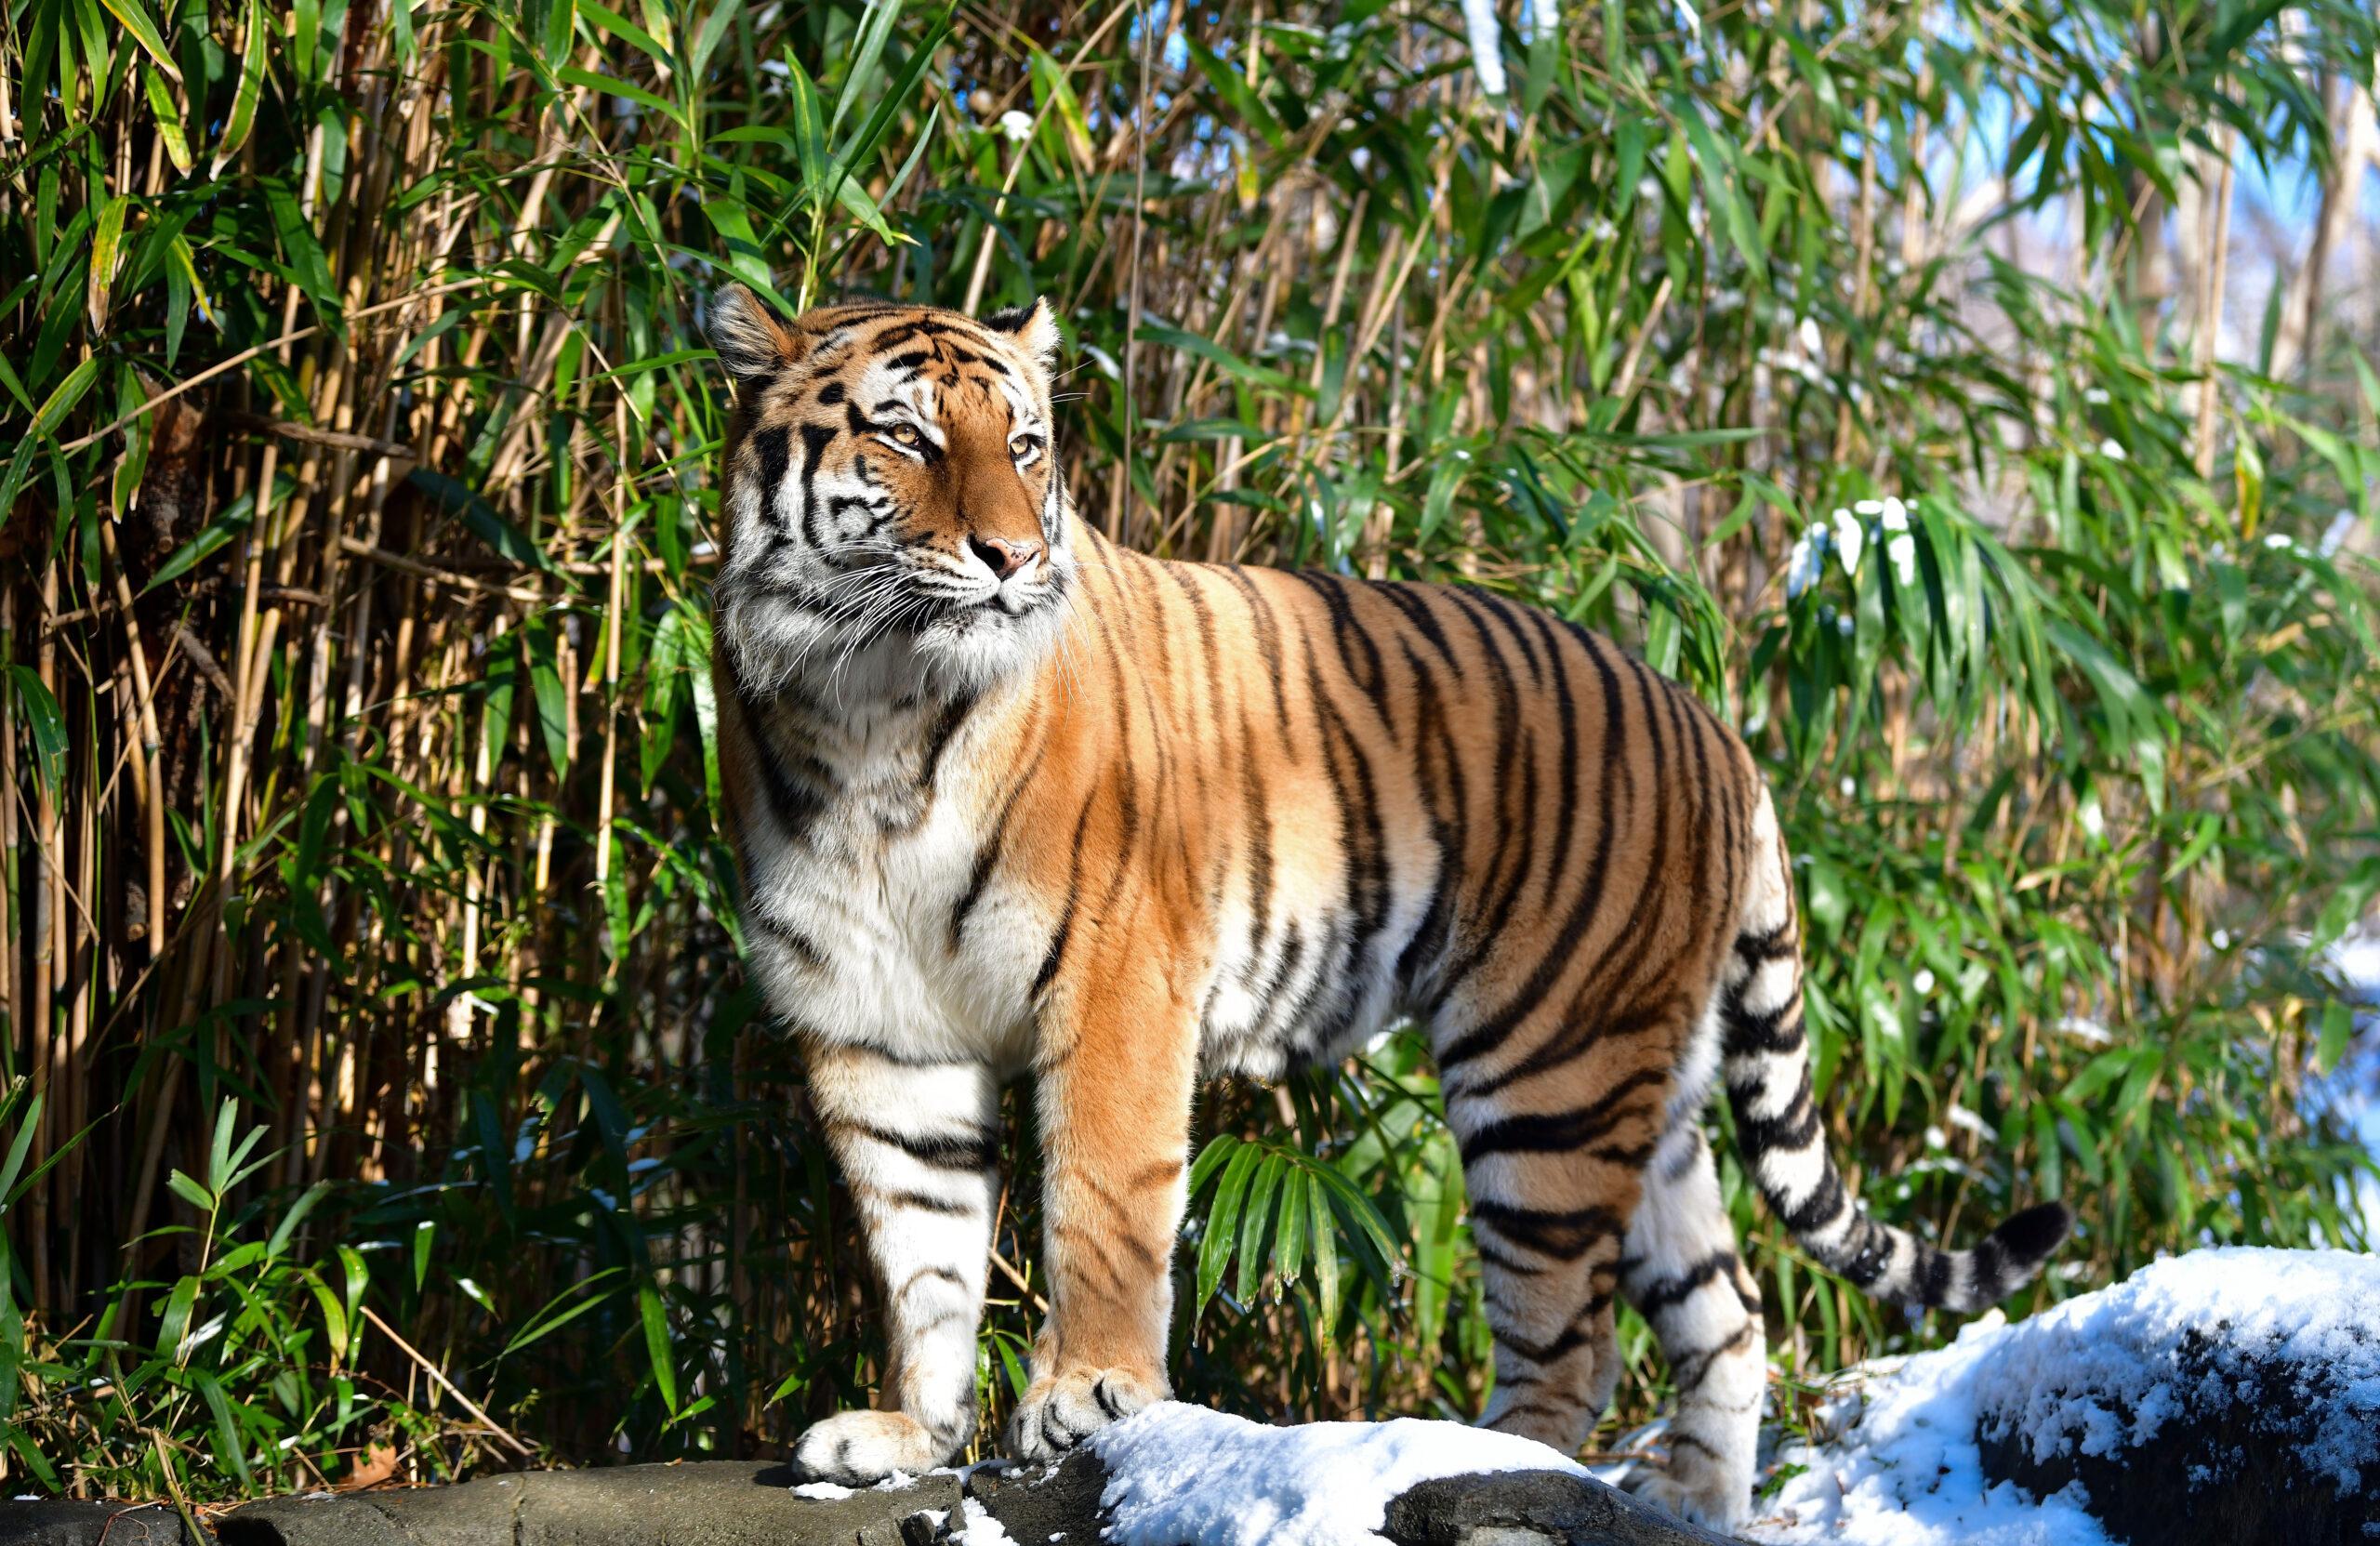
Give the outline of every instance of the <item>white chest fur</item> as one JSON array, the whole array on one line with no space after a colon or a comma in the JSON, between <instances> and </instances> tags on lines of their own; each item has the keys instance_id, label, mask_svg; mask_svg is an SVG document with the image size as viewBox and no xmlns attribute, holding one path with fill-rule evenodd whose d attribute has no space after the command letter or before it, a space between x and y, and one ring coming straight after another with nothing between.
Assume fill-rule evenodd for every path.
<instances>
[{"instance_id":1,"label":"white chest fur","mask_svg":"<svg viewBox=\"0 0 2380 1546\"><path fill-rule=\"evenodd\" d=\"M906 1061L976 1061L1014 1071L1032 1059L1031 977L1048 943L1046 909L994 866L978 874L989 831L986 786L997 779L996 715L979 707L932 753L932 711L891 712L830 736L803 734L803 747L836 781L835 792L801 821L747 820L745 878L751 952L776 1009L805 1034L823 1041L869 1044ZM789 733L781 720L763 733Z\"/></svg>"}]
</instances>

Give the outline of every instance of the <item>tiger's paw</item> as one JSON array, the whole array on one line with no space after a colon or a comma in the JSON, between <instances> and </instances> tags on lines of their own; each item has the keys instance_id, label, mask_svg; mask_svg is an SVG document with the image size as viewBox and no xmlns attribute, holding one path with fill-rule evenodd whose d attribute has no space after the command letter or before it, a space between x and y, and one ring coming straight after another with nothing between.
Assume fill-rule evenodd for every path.
<instances>
[{"instance_id":1,"label":"tiger's paw","mask_svg":"<svg viewBox=\"0 0 2380 1546\"><path fill-rule=\"evenodd\" d=\"M1121 1368L1079 1368L1047 1379L1037 1380L1012 1418L1007 1448L1014 1459L1045 1462L1062 1457L1091 1434L1154 1403L1167 1399L1171 1392L1161 1374Z\"/></svg>"},{"instance_id":2,"label":"tiger's paw","mask_svg":"<svg viewBox=\"0 0 2380 1546\"><path fill-rule=\"evenodd\" d=\"M823 1420L805 1431L795 1446L794 1463L807 1479L827 1481L848 1486L869 1486L898 1471L917 1475L947 1461L953 1449L942 1444L917 1419L899 1411L847 1410Z\"/></svg>"},{"instance_id":3,"label":"tiger's paw","mask_svg":"<svg viewBox=\"0 0 2380 1546\"><path fill-rule=\"evenodd\" d=\"M1621 1485L1631 1495L1688 1523L1698 1525L1725 1535L1731 1534L1749 1518L1749 1482L1732 1488L1691 1487L1660 1468L1642 1464Z\"/></svg>"}]
</instances>

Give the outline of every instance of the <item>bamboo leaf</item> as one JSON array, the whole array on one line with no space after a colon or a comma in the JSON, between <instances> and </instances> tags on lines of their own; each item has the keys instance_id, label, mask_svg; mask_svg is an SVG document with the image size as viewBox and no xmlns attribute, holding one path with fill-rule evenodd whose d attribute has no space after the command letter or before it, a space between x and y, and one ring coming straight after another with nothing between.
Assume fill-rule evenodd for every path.
<instances>
[{"instance_id":1,"label":"bamboo leaf","mask_svg":"<svg viewBox=\"0 0 2380 1546\"><path fill-rule=\"evenodd\" d=\"M1274 1256L1277 1287L1284 1291L1298 1280L1303 1270L1310 1206L1307 1194L1312 1184L1302 1166L1293 1166L1283 1178L1276 1231Z\"/></svg>"},{"instance_id":2,"label":"bamboo leaf","mask_svg":"<svg viewBox=\"0 0 2380 1546\"><path fill-rule=\"evenodd\" d=\"M864 8L847 68L825 134L830 140L858 98L873 81L881 54L903 8L901 0L868 0Z\"/></svg>"},{"instance_id":3,"label":"bamboo leaf","mask_svg":"<svg viewBox=\"0 0 2380 1546\"><path fill-rule=\"evenodd\" d=\"M139 0L100 0L106 8L150 56L155 67L178 83L182 78L179 69L154 24Z\"/></svg>"},{"instance_id":4,"label":"bamboo leaf","mask_svg":"<svg viewBox=\"0 0 2380 1546\"><path fill-rule=\"evenodd\" d=\"M1337 1229L1318 1171L1309 1172L1309 1184L1306 1195L1310 1212L1309 1233L1315 1254L1317 1335L1325 1353L1334 1351L1341 1302L1341 1283L1337 1242Z\"/></svg>"},{"instance_id":5,"label":"bamboo leaf","mask_svg":"<svg viewBox=\"0 0 2380 1546\"><path fill-rule=\"evenodd\" d=\"M100 363L99 357L94 356L81 362L51 393L35 415L31 440L49 435L72 410L97 379Z\"/></svg>"},{"instance_id":6,"label":"bamboo leaf","mask_svg":"<svg viewBox=\"0 0 2380 1546\"><path fill-rule=\"evenodd\" d=\"M193 159L185 136L180 114L162 76L155 71L143 72L144 86L153 125L163 142L167 155L178 173L187 176L192 168ZM178 72L169 69L165 72L178 81Z\"/></svg>"},{"instance_id":7,"label":"bamboo leaf","mask_svg":"<svg viewBox=\"0 0 2380 1546\"><path fill-rule=\"evenodd\" d=\"M566 1288L533 1316L507 1342L502 1353L506 1357L536 1342L589 1312L610 1302L610 1293L594 1293L596 1286L625 1272L625 1268L612 1267L596 1272L583 1281ZM770 1400L781 1399L787 1389L782 1387Z\"/></svg>"},{"instance_id":8,"label":"bamboo leaf","mask_svg":"<svg viewBox=\"0 0 2380 1546\"><path fill-rule=\"evenodd\" d=\"M1244 1304L1252 1302L1267 1262L1265 1236L1276 1207L1280 1198L1286 1175L1289 1173L1288 1160L1278 1152L1267 1155L1248 1183L1238 1233L1237 1271L1234 1286L1235 1297Z\"/></svg>"},{"instance_id":9,"label":"bamboo leaf","mask_svg":"<svg viewBox=\"0 0 2380 1546\"><path fill-rule=\"evenodd\" d=\"M638 103L659 113L691 133L691 121L679 105L645 88L619 79L596 73L575 65L565 65L556 72L557 77L564 82ZM599 9L588 0L580 0L580 4L589 10Z\"/></svg>"},{"instance_id":10,"label":"bamboo leaf","mask_svg":"<svg viewBox=\"0 0 2380 1546\"><path fill-rule=\"evenodd\" d=\"M1144 326L1137 331L1140 340L1173 349L1211 361L1226 372L1244 380L1278 390L1308 394L1308 389L1272 368L1248 362L1222 345L1191 333L1164 326Z\"/></svg>"},{"instance_id":11,"label":"bamboo leaf","mask_svg":"<svg viewBox=\"0 0 2380 1546\"><path fill-rule=\"evenodd\" d=\"M957 8L957 0L951 2L911 49L910 56L863 127L837 158L840 176L856 174L867 166L893 124L898 113L907 106L913 92L951 26Z\"/></svg>"},{"instance_id":12,"label":"bamboo leaf","mask_svg":"<svg viewBox=\"0 0 2380 1546\"><path fill-rule=\"evenodd\" d=\"M418 466L406 475L406 481L424 492L443 508L460 517L465 526L497 554L519 564L566 578L560 567L519 529L498 513L479 492L451 476Z\"/></svg>"},{"instance_id":13,"label":"bamboo leaf","mask_svg":"<svg viewBox=\"0 0 2380 1546\"><path fill-rule=\"evenodd\" d=\"M45 1094L33 1093L21 1118L16 1137L11 1143L5 1162L0 1162L0 1210L4 1210L19 1199L18 1181L28 1151L40 1127ZM27 1090L31 1087L20 1081L20 1090Z\"/></svg>"},{"instance_id":14,"label":"bamboo leaf","mask_svg":"<svg viewBox=\"0 0 2380 1546\"><path fill-rule=\"evenodd\" d=\"M2349 1005L2338 999L2330 999L2323 1004L2319 1043L2313 1059L2317 1073L2327 1075L2337 1066L2354 1029L2354 1017Z\"/></svg>"},{"instance_id":15,"label":"bamboo leaf","mask_svg":"<svg viewBox=\"0 0 2380 1546\"><path fill-rule=\"evenodd\" d=\"M1198 1260L1196 1300L1192 1315L1199 1315L1221 1284L1224 1270L1237 1239L1236 1229L1244 1191L1249 1180L1264 1156L1262 1148L1252 1144L1240 1144L1233 1151L1223 1170L1210 1211Z\"/></svg>"},{"instance_id":16,"label":"bamboo leaf","mask_svg":"<svg viewBox=\"0 0 2380 1546\"><path fill-rule=\"evenodd\" d=\"M665 69L674 68L675 61L669 50L654 35L595 0L577 0L577 10L602 29L642 51ZM568 71L558 73L565 79L569 78Z\"/></svg>"},{"instance_id":17,"label":"bamboo leaf","mask_svg":"<svg viewBox=\"0 0 2380 1546\"><path fill-rule=\"evenodd\" d=\"M190 1377L214 1418L218 1463L229 1461L243 1489L253 1484L243 1434L233 1414L233 1407L219 1382L212 1374L195 1370Z\"/></svg>"},{"instance_id":18,"label":"bamboo leaf","mask_svg":"<svg viewBox=\"0 0 2380 1546\"><path fill-rule=\"evenodd\" d=\"M710 57L724 39L742 7L735 0L719 0L697 32L688 67L689 73L699 79L707 70Z\"/></svg>"},{"instance_id":19,"label":"bamboo leaf","mask_svg":"<svg viewBox=\"0 0 2380 1546\"><path fill-rule=\"evenodd\" d=\"M23 711L35 753L36 771L43 786L55 796L63 785L67 734L62 714L56 699L31 667L12 664L6 668Z\"/></svg>"},{"instance_id":20,"label":"bamboo leaf","mask_svg":"<svg viewBox=\"0 0 2380 1546\"><path fill-rule=\"evenodd\" d=\"M261 0L248 0L241 69L231 112L210 164L209 178L218 178L244 146L253 127L266 70L267 14ZM403 11L409 0L393 0L397 8Z\"/></svg>"},{"instance_id":21,"label":"bamboo leaf","mask_svg":"<svg viewBox=\"0 0 2380 1546\"><path fill-rule=\"evenodd\" d=\"M676 1375L664 1306L659 1292L650 1284L639 1288L639 1305L648 1359L654 1379L668 1410L675 1418L679 1409Z\"/></svg>"},{"instance_id":22,"label":"bamboo leaf","mask_svg":"<svg viewBox=\"0 0 2380 1546\"><path fill-rule=\"evenodd\" d=\"M326 1286L316 1280L309 1279L309 1286L324 1320L326 1339L331 1349L334 1368L345 1357L349 1343L348 1319L339 1300Z\"/></svg>"}]
</instances>

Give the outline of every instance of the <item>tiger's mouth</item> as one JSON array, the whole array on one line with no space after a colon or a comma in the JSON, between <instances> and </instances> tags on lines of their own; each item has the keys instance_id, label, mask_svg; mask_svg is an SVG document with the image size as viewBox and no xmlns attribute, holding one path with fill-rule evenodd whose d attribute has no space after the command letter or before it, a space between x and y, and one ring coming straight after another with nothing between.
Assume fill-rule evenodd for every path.
<instances>
[{"instance_id":1,"label":"tiger's mouth","mask_svg":"<svg viewBox=\"0 0 2380 1546\"><path fill-rule=\"evenodd\" d=\"M907 586L915 609L912 614L920 628L936 623L951 623L961 627L996 626L1001 620L1025 617L1053 603L1064 594L1064 575L1046 557L1037 561L1031 573L987 584L978 576L954 575L937 565L915 564Z\"/></svg>"},{"instance_id":2,"label":"tiger's mouth","mask_svg":"<svg viewBox=\"0 0 2380 1546\"><path fill-rule=\"evenodd\" d=\"M1063 588L1054 577L1038 579L1028 585L1004 585L972 598L937 600L925 617L925 622L945 621L957 628L992 628L1028 617L1058 601Z\"/></svg>"}]
</instances>

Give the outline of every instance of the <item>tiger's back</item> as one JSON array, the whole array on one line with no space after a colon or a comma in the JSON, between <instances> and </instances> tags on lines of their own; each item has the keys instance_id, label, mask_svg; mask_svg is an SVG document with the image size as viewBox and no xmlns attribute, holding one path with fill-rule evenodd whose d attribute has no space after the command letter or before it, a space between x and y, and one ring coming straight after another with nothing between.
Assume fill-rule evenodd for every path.
<instances>
[{"instance_id":1,"label":"tiger's back","mask_svg":"<svg viewBox=\"0 0 2380 1546\"><path fill-rule=\"evenodd\" d=\"M1074 517L1049 456L1046 312L975 321L917 308L824 311L787 328L732 296L717 331L740 395L721 591L721 760L743 860L755 967L809 1053L813 1097L854 1194L886 1290L893 1410L840 1414L803 1437L803 1463L842 1481L945 1460L970 1431L999 1080L1030 1070L1042 1119L1051 1306L1011 1447L1047 1456L1163 1393L1170 1252L1183 1202L1189 1093L1201 1073L1279 1074L1338 1057L1402 1014L1427 1027L1461 1155L1498 1356L1489 1423L1574 1449L1612 1394L1614 1298L1628 1296L1658 1330L1680 1387L1668 1465L1644 1486L1669 1507L1724 1527L1742 1516L1765 1373L1755 1284L1738 1258L1699 1118L1713 1077L1724 1072L1748 1167L1818 1258L1884 1296L1967 1307L2000 1298L2055 1246L2064 1217L2036 1210L1966 1254L1937 1251L1860 1212L1826 1158L1803 1044L1790 875L1766 792L1741 743L1688 694L1600 637L1486 592L1160 562L1113 547Z\"/></svg>"}]
</instances>

